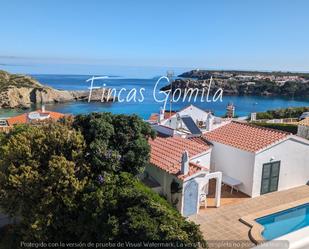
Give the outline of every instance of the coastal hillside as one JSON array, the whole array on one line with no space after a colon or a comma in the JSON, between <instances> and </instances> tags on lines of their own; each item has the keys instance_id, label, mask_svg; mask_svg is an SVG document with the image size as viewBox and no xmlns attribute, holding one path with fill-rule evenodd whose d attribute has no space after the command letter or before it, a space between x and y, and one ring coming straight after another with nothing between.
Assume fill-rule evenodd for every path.
<instances>
[{"instance_id":1,"label":"coastal hillside","mask_svg":"<svg viewBox=\"0 0 309 249\"><path fill-rule=\"evenodd\" d=\"M178 75L182 78L177 79L171 84L165 86L160 90L166 90L180 88L180 89L191 88L197 88L201 90L208 87L212 76L213 80L210 90L210 94L213 94L218 88L222 88L225 95L244 95L267 96L279 96L302 97L309 97L309 74L299 73L268 72L231 71L217 71L194 70Z\"/></svg>"},{"instance_id":2,"label":"coastal hillside","mask_svg":"<svg viewBox=\"0 0 309 249\"><path fill-rule=\"evenodd\" d=\"M0 108L24 108L22 109L30 108L31 104L53 103L66 102L80 100L87 100L89 92L87 91L72 91L58 90L51 87L46 86L29 76L16 74L11 74L5 71L0 70ZM92 100L96 101L100 101L102 92L98 89L93 91ZM112 96L109 101L113 100ZM105 97L102 99L106 99L106 95Z\"/></svg>"}]
</instances>

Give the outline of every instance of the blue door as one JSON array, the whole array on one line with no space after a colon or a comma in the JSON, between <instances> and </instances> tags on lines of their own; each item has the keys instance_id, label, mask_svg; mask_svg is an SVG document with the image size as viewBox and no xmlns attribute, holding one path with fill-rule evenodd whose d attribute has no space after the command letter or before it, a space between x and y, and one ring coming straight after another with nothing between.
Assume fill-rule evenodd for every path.
<instances>
[{"instance_id":1,"label":"blue door","mask_svg":"<svg viewBox=\"0 0 309 249\"><path fill-rule=\"evenodd\" d=\"M196 213L197 213L198 197L198 183L194 180L192 180L186 184L184 191L184 204L183 213L185 217L192 215Z\"/></svg>"}]
</instances>

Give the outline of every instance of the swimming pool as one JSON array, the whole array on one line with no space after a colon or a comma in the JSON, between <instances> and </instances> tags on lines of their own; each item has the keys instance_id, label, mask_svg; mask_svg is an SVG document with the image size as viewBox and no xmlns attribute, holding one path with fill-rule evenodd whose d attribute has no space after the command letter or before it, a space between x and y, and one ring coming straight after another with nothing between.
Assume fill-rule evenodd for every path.
<instances>
[{"instance_id":1,"label":"swimming pool","mask_svg":"<svg viewBox=\"0 0 309 249\"><path fill-rule=\"evenodd\" d=\"M271 240L300 229L309 226L309 203L308 203L289 209L276 213L259 218L255 220L255 221L265 227L262 233L263 237L267 240Z\"/></svg>"}]
</instances>

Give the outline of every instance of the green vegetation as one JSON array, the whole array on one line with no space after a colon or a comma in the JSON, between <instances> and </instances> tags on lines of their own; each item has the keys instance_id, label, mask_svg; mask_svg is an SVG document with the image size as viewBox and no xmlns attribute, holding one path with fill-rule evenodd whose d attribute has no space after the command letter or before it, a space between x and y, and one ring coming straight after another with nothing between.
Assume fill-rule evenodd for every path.
<instances>
[{"instance_id":1,"label":"green vegetation","mask_svg":"<svg viewBox=\"0 0 309 249\"><path fill-rule=\"evenodd\" d=\"M275 129L287 132L294 134L297 134L297 129L298 129L297 125L293 124L277 123L268 123L262 122L264 123L258 122L252 122L253 124L264 127L269 128Z\"/></svg>"},{"instance_id":2,"label":"green vegetation","mask_svg":"<svg viewBox=\"0 0 309 249\"><path fill-rule=\"evenodd\" d=\"M11 74L5 71L1 70L0 71L0 91L2 91L6 90L10 87L16 87L21 88L19 87L38 88L42 88L42 86L39 82L28 76L15 74Z\"/></svg>"},{"instance_id":3,"label":"green vegetation","mask_svg":"<svg viewBox=\"0 0 309 249\"><path fill-rule=\"evenodd\" d=\"M144 168L148 162L149 158L150 147L146 138L150 137L154 138L155 134L151 127L135 115L130 116L124 115L113 115L109 113L93 113L86 116L80 115L76 116L73 125L73 127L81 131L86 141L86 152L90 155L86 158L92 167L92 171L99 174L105 172L113 172L117 173L125 171L136 175L139 173L143 172Z\"/></svg>"},{"instance_id":4,"label":"green vegetation","mask_svg":"<svg viewBox=\"0 0 309 249\"><path fill-rule=\"evenodd\" d=\"M170 241L191 244L192 249L199 246L195 243L205 243L198 226L185 220L169 203L140 182L136 176L148 162L149 156L149 147L147 140L155 135L148 125L136 116L132 116L105 114L92 114L85 116L78 116L74 121L65 119L60 123L51 123L39 126L19 125L9 133L0 137L0 208L12 217L17 217L19 222L12 227L2 229L0 247L18 248L19 241L46 242L86 242L129 241L133 242L148 241Z\"/></svg>"},{"instance_id":5,"label":"green vegetation","mask_svg":"<svg viewBox=\"0 0 309 249\"><path fill-rule=\"evenodd\" d=\"M236 75L240 74L243 75L263 75L272 76L270 75L277 76L297 76L309 79L309 73L290 72L274 71L269 72L255 71L232 70L231 70L193 70L186 72L179 75L178 77L190 77L200 75L200 76L205 75L207 75L207 73L211 74L216 73L226 73Z\"/></svg>"},{"instance_id":6,"label":"green vegetation","mask_svg":"<svg viewBox=\"0 0 309 249\"><path fill-rule=\"evenodd\" d=\"M309 111L309 106L305 107L291 107L282 109L270 110L269 110L265 112L261 112L257 113L257 119L273 119L292 118L299 118L303 112L305 112Z\"/></svg>"}]
</instances>

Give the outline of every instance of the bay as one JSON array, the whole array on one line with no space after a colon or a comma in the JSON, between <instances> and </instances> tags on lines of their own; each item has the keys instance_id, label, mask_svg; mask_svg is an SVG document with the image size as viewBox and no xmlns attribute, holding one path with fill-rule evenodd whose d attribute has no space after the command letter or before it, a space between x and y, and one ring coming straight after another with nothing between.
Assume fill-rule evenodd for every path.
<instances>
[{"instance_id":1,"label":"bay","mask_svg":"<svg viewBox=\"0 0 309 249\"><path fill-rule=\"evenodd\" d=\"M77 114L83 114L93 112L110 112L118 114L136 114L145 119L149 117L151 113L158 113L163 104L155 101L153 94L153 88L159 76L151 78L129 78L112 75L109 78L101 81L95 82L95 86L102 86L103 82L108 88L115 88L118 92L122 87L127 90L122 92L122 98L125 98L129 91L134 88L137 89L136 101L125 102L112 102L108 103L94 102L76 102L49 104L45 105L47 110L76 115ZM223 96L222 102L218 101L209 103L203 102L198 97L196 102L180 101L172 103L172 110L178 110L186 106L191 103L203 109L210 110L217 116L223 116L226 112L226 107L229 102L235 105L235 111L237 116L244 116L248 115L252 112L260 112L273 109L302 106L309 106L309 99L301 98L274 97L254 96ZM36 74L38 75L31 75L43 84L48 85L54 88L64 90L87 90L91 84L85 81L93 76L91 75L66 75ZM0 117L14 116L14 115L36 109L40 107L33 105L30 110L0 110ZM143 93L144 101L142 102L137 101L142 97L138 93L141 88L145 89ZM162 99L166 96L156 91L157 98ZM159 84L159 88L167 83L163 81ZM168 111L170 107L168 101L167 107Z\"/></svg>"}]
</instances>

